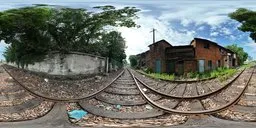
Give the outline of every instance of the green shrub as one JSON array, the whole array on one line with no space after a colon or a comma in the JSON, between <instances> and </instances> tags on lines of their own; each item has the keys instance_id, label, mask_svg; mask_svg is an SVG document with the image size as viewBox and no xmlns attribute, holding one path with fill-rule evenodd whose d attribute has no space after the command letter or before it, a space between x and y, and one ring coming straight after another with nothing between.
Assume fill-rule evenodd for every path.
<instances>
[{"instance_id":1,"label":"green shrub","mask_svg":"<svg viewBox=\"0 0 256 128\"><path fill-rule=\"evenodd\" d=\"M175 78L176 77L172 74L170 75L165 73L159 74L161 73L151 73L148 75L154 78L166 80L174 80Z\"/></svg>"},{"instance_id":2,"label":"green shrub","mask_svg":"<svg viewBox=\"0 0 256 128\"><path fill-rule=\"evenodd\" d=\"M184 77L192 79L204 79L215 78L219 78L221 82L222 81L226 80L235 74L238 71L235 69L230 69L225 67L221 67L211 71L202 73L196 72L191 72L187 73ZM152 73L152 70L148 68L146 68L142 70L137 70L141 73L148 76L158 79L169 80L173 80L175 79L175 75L173 74L169 75L171 74L161 73L163 74L157 73Z\"/></svg>"},{"instance_id":3,"label":"green shrub","mask_svg":"<svg viewBox=\"0 0 256 128\"><path fill-rule=\"evenodd\" d=\"M154 71L150 68L145 68L141 70L145 71L144 72L149 74L153 72Z\"/></svg>"},{"instance_id":4,"label":"green shrub","mask_svg":"<svg viewBox=\"0 0 256 128\"><path fill-rule=\"evenodd\" d=\"M236 70L234 69L229 69L225 67L221 67L211 71L202 73L196 72L191 72L187 73L186 77L188 78L195 79L193 78L201 79L216 78L220 78L221 80L225 80L236 73Z\"/></svg>"},{"instance_id":5,"label":"green shrub","mask_svg":"<svg viewBox=\"0 0 256 128\"><path fill-rule=\"evenodd\" d=\"M186 78L199 78L199 74L196 72L190 72L189 73L188 72L186 76L188 77Z\"/></svg>"}]
</instances>

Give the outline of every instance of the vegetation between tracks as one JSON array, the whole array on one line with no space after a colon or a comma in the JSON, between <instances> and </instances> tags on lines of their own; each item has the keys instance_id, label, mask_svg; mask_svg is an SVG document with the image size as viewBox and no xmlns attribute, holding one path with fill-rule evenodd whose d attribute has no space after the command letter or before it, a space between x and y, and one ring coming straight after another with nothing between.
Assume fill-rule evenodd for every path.
<instances>
[{"instance_id":1,"label":"vegetation between tracks","mask_svg":"<svg viewBox=\"0 0 256 128\"><path fill-rule=\"evenodd\" d=\"M170 80L174 80L175 79L175 75L173 74L169 74L163 73L159 74L161 73L152 73L148 72L148 73L142 70L136 70L139 72L147 76L149 76L157 79Z\"/></svg>"},{"instance_id":2,"label":"vegetation between tracks","mask_svg":"<svg viewBox=\"0 0 256 128\"><path fill-rule=\"evenodd\" d=\"M214 70L207 72L202 73L196 72L191 72L181 76L177 76L173 74L159 73L152 73L146 70L139 70L137 71L145 75L149 76L153 78L165 80L172 80L170 81L176 80L180 80L184 79L189 80L201 80L215 78L219 78L221 82L229 78L234 75L237 71L237 69L230 69L223 67L222 68L218 68Z\"/></svg>"}]
</instances>

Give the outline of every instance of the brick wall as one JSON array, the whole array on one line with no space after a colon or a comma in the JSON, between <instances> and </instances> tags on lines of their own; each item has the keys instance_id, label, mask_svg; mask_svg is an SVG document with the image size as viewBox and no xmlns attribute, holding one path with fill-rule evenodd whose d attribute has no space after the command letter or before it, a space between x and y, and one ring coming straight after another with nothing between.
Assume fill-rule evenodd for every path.
<instances>
[{"instance_id":1,"label":"brick wall","mask_svg":"<svg viewBox=\"0 0 256 128\"><path fill-rule=\"evenodd\" d=\"M166 63L165 59L166 61L165 57L166 59L165 54L165 48L170 47L172 47L169 44L163 41L160 41L156 43L149 46L150 48L149 54L150 56L150 62L149 66L155 73L156 66L155 68L156 63L155 65L156 60L160 60L161 62L161 72L166 72Z\"/></svg>"},{"instance_id":2,"label":"brick wall","mask_svg":"<svg viewBox=\"0 0 256 128\"><path fill-rule=\"evenodd\" d=\"M217 61L220 60L220 66L222 66L224 65L225 57L221 54L225 54L225 53L224 49L222 53L221 53L220 49L221 48L216 45L212 43L201 40L193 40L192 44L195 48L195 59L198 60L204 60L205 62L205 66L204 64L205 70L210 70L208 66L208 62L211 61L212 61L212 69L216 68L218 65L217 66ZM209 48L205 48L206 43L207 44L209 44ZM197 69L198 71L198 66Z\"/></svg>"},{"instance_id":3,"label":"brick wall","mask_svg":"<svg viewBox=\"0 0 256 128\"><path fill-rule=\"evenodd\" d=\"M195 72L197 71L197 62L195 61L184 61L184 73Z\"/></svg>"}]
</instances>

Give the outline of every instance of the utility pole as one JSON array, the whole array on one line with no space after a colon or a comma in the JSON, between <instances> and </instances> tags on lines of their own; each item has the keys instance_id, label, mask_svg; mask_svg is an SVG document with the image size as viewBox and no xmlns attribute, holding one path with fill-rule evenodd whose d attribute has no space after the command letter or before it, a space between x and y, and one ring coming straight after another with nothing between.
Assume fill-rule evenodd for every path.
<instances>
[{"instance_id":1,"label":"utility pole","mask_svg":"<svg viewBox=\"0 0 256 128\"><path fill-rule=\"evenodd\" d=\"M155 33L156 29L154 27L153 30L150 32L153 32L153 43L155 43Z\"/></svg>"}]
</instances>

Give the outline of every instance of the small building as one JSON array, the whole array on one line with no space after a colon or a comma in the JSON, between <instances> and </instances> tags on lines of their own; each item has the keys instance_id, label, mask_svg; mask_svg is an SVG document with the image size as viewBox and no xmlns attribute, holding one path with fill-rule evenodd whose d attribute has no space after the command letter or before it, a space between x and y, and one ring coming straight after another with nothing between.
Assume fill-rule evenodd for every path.
<instances>
[{"instance_id":1,"label":"small building","mask_svg":"<svg viewBox=\"0 0 256 128\"><path fill-rule=\"evenodd\" d=\"M139 67L147 67L155 72L160 73L167 73L172 74L174 73L180 75L190 72L203 72L218 68L219 67L228 67L228 68L237 66L237 58L235 53L230 50L225 48L221 46L216 43L209 40L198 38L194 38L189 45L177 46L173 46L166 41L165 40L161 40L150 45L149 46L149 50L143 53L137 55L139 62Z\"/></svg>"}]
</instances>

